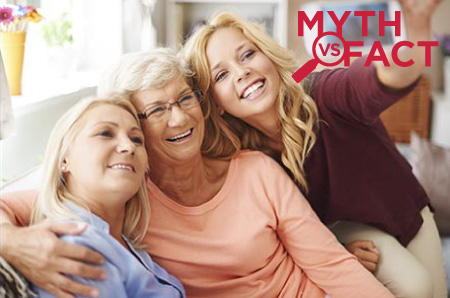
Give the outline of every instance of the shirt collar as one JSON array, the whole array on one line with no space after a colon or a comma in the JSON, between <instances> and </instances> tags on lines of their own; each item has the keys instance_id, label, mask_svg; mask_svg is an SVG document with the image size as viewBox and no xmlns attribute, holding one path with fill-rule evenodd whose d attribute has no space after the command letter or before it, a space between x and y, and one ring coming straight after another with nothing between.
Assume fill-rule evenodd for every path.
<instances>
[{"instance_id":1,"label":"shirt collar","mask_svg":"<svg viewBox=\"0 0 450 298\"><path fill-rule=\"evenodd\" d=\"M87 210L86 209L76 205L72 203L67 203L67 205L71 210L72 211L84 221L109 234L110 228L109 229L109 224L104 220L98 216Z\"/></svg>"}]
</instances>

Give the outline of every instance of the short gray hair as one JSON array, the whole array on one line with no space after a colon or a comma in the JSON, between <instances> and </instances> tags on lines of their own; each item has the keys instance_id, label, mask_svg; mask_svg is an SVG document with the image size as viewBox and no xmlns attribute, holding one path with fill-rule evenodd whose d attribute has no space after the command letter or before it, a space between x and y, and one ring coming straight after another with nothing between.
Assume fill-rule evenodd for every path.
<instances>
[{"instance_id":1,"label":"short gray hair","mask_svg":"<svg viewBox=\"0 0 450 298\"><path fill-rule=\"evenodd\" d=\"M158 89L163 87L172 81L180 77L186 80L187 83L192 86L192 73L188 65L183 58L170 48L159 48L149 51L126 54L103 75L98 88L97 96L107 96L113 93L124 95L130 97L139 91L151 89Z\"/></svg>"}]
</instances>

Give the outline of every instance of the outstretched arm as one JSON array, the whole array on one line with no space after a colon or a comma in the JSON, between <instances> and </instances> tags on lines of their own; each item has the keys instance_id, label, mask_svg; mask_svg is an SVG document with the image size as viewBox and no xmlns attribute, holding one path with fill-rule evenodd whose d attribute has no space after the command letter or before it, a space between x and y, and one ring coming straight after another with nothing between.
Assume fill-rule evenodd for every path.
<instances>
[{"instance_id":1,"label":"outstretched arm","mask_svg":"<svg viewBox=\"0 0 450 298\"><path fill-rule=\"evenodd\" d=\"M378 61L375 63L377 70L377 75L380 82L389 87L396 89L407 87L420 77L425 66L425 47L418 47L417 44L420 41L429 41L431 37L431 17L436 7L442 0L399 0L403 11L402 17L405 22L407 33L407 40L414 43L414 47L410 48L406 47L402 47L398 54L400 60L405 61L412 59L415 63L408 67L402 67L395 64L390 54L388 56L390 67L384 66L382 62Z\"/></svg>"}]
</instances>

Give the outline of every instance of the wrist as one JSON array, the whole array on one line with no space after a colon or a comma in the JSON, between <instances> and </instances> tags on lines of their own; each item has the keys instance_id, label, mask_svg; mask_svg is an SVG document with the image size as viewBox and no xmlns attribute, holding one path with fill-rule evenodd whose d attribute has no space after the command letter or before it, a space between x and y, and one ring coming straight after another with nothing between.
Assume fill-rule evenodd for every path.
<instances>
[{"instance_id":1,"label":"wrist","mask_svg":"<svg viewBox=\"0 0 450 298\"><path fill-rule=\"evenodd\" d=\"M10 256L11 256L11 252L15 250L10 246L12 245L14 241L7 241L14 238L13 235L14 231L18 229L18 227L16 227L12 224L7 222L3 222L0 226L1 233L0 234L1 237L0 242L0 253L3 259L4 259L9 262Z\"/></svg>"}]
</instances>

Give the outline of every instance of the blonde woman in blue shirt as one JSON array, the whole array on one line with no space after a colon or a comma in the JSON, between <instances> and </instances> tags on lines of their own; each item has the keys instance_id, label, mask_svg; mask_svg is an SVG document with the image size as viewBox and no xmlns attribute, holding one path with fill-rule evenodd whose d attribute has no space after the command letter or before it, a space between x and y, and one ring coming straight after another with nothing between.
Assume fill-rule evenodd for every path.
<instances>
[{"instance_id":1,"label":"blonde woman in blue shirt","mask_svg":"<svg viewBox=\"0 0 450 298\"><path fill-rule=\"evenodd\" d=\"M46 220L57 221L74 221L87 227L81 235L65 235L60 238L67 242L84 246L102 254L105 260L102 267L107 273L107 278L103 280L93 280L76 276L70 276L77 282L91 285L96 288L90 295L96 297L108 297L185 298L184 290L180 282L155 263L145 250L141 250L141 241L145 234L149 221L149 205L144 180L147 162L147 155L144 144L144 138L135 109L130 102L122 98L114 97L104 99L94 98L81 101L67 112L56 124L49 141L44 162L44 179L40 193L34 205L31 223L38 223ZM35 287L40 297L56 297L43 289Z\"/></svg>"}]
</instances>

